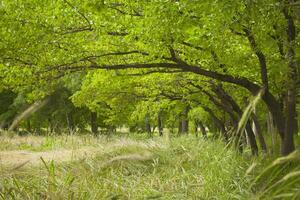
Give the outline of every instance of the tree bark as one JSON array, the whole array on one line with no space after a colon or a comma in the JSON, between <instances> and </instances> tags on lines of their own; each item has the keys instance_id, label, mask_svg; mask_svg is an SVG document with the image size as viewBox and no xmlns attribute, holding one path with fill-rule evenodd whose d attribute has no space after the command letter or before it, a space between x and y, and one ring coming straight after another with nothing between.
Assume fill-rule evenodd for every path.
<instances>
[{"instance_id":1,"label":"tree bark","mask_svg":"<svg viewBox=\"0 0 300 200\"><path fill-rule=\"evenodd\" d=\"M157 124L159 135L159 136L163 136L163 127L162 122L161 111L158 112L157 120Z\"/></svg>"},{"instance_id":2,"label":"tree bark","mask_svg":"<svg viewBox=\"0 0 300 200\"><path fill-rule=\"evenodd\" d=\"M31 126L31 122L29 118L27 121L26 128L29 133L33 132L32 131Z\"/></svg>"},{"instance_id":3,"label":"tree bark","mask_svg":"<svg viewBox=\"0 0 300 200\"><path fill-rule=\"evenodd\" d=\"M146 114L145 119L145 127L146 131L151 138L152 135L150 122L150 118L149 114Z\"/></svg>"},{"instance_id":4,"label":"tree bark","mask_svg":"<svg viewBox=\"0 0 300 200\"><path fill-rule=\"evenodd\" d=\"M258 154L258 147L256 141L255 135L251 127L250 121L248 121L246 125L246 130L247 136L249 140L250 145L252 154L253 155L257 156Z\"/></svg>"},{"instance_id":5,"label":"tree bark","mask_svg":"<svg viewBox=\"0 0 300 200\"><path fill-rule=\"evenodd\" d=\"M179 119L178 124L178 135L181 135L182 133L182 121L183 120Z\"/></svg>"},{"instance_id":6,"label":"tree bark","mask_svg":"<svg viewBox=\"0 0 300 200\"><path fill-rule=\"evenodd\" d=\"M97 113L95 112L91 112L91 132L95 135L99 134L98 133L98 128L97 117Z\"/></svg>"},{"instance_id":7,"label":"tree bark","mask_svg":"<svg viewBox=\"0 0 300 200\"><path fill-rule=\"evenodd\" d=\"M195 120L194 123L194 132L196 137L198 137L198 120Z\"/></svg>"},{"instance_id":8,"label":"tree bark","mask_svg":"<svg viewBox=\"0 0 300 200\"><path fill-rule=\"evenodd\" d=\"M276 137L277 139L276 135L277 136L275 127L274 126L274 122L272 114L269 112L268 111L267 120L267 132L269 135L270 133L272 146L271 153L275 153L274 152L276 148L275 147L277 142Z\"/></svg>"},{"instance_id":9,"label":"tree bark","mask_svg":"<svg viewBox=\"0 0 300 200\"><path fill-rule=\"evenodd\" d=\"M52 121L50 117L48 119L48 127L47 131L49 128L49 132L47 133L51 133L50 134L54 132L54 126Z\"/></svg>"},{"instance_id":10,"label":"tree bark","mask_svg":"<svg viewBox=\"0 0 300 200\"><path fill-rule=\"evenodd\" d=\"M66 119L68 127L69 132L70 134L73 133L73 132L75 128L74 121L73 117L72 112L68 112L70 113L66 113Z\"/></svg>"},{"instance_id":11,"label":"tree bark","mask_svg":"<svg viewBox=\"0 0 300 200\"><path fill-rule=\"evenodd\" d=\"M182 127L182 133L184 134L188 134L189 130L189 120L188 118L189 106L185 106L185 107L182 113L182 121L181 119Z\"/></svg>"},{"instance_id":12,"label":"tree bark","mask_svg":"<svg viewBox=\"0 0 300 200\"><path fill-rule=\"evenodd\" d=\"M207 135L205 127L201 121L198 121L198 125L200 128L203 138L207 139Z\"/></svg>"},{"instance_id":13,"label":"tree bark","mask_svg":"<svg viewBox=\"0 0 300 200\"><path fill-rule=\"evenodd\" d=\"M262 131L258 120L256 114L253 113L252 115L253 125L254 134L258 136L257 137L259 141L259 143L263 152L267 153L267 146L264 138L262 134Z\"/></svg>"},{"instance_id":14,"label":"tree bark","mask_svg":"<svg viewBox=\"0 0 300 200\"><path fill-rule=\"evenodd\" d=\"M294 136L296 132L296 107L296 89L294 89L290 88L288 91L287 102L287 106L286 111L287 115L285 123L285 136L283 141L283 145L281 151L282 155L287 155L295 150L294 137Z\"/></svg>"},{"instance_id":15,"label":"tree bark","mask_svg":"<svg viewBox=\"0 0 300 200\"><path fill-rule=\"evenodd\" d=\"M283 10L284 16L287 22L287 26L286 30L288 43L288 51L286 57L288 64L288 78L287 83L286 110L285 133L282 147L281 151L282 155L287 155L295 150L294 138L297 128L296 109L297 81L298 79L297 74L297 70L296 55L294 50L296 35L296 28L292 17L290 12L286 6Z\"/></svg>"},{"instance_id":16,"label":"tree bark","mask_svg":"<svg viewBox=\"0 0 300 200\"><path fill-rule=\"evenodd\" d=\"M0 130L5 129L6 123L7 125L6 120L5 122L4 120L0 122Z\"/></svg>"},{"instance_id":17,"label":"tree bark","mask_svg":"<svg viewBox=\"0 0 300 200\"><path fill-rule=\"evenodd\" d=\"M263 53L259 48L252 32L249 28L245 28L243 29L252 49L256 55L258 59L260 66L261 77L263 85L264 86L267 91L269 87L268 81L268 78L267 67L265 55Z\"/></svg>"}]
</instances>

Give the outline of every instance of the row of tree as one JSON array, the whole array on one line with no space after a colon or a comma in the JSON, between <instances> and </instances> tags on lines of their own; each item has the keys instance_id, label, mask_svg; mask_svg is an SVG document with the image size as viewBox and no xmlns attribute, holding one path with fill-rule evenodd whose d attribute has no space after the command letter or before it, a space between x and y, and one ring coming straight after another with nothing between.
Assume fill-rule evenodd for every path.
<instances>
[{"instance_id":1,"label":"row of tree","mask_svg":"<svg viewBox=\"0 0 300 200\"><path fill-rule=\"evenodd\" d=\"M258 153L257 140L264 151L267 147L262 132L266 131L266 122L273 124L281 141L281 153L285 156L295 149L294 139L298 131L297 100L299 81L299 3L295 0L263 0L259 1L211 0L206 1L172 0L167 1L147 0L92 1L48 0L41 2L34 0L9 1L3 0L0 6L1 24L0 63L1 89L12 91L14 95L25 95L26 102L32 102L54 96L60 88L67 88L75 106L87 107L98 116L105 116L103 122L113 127L123 124L129 125L129 118L143 116L146 131L150 132L154 117L160 133L163 119L177 123L180 132L188 132L188 118L205 133L205 126L221 131L226 142L233 138L240 138L236 144L241 151L244 144L249 144L254 155ZM260 94L263 102L247 122L243 132L236 131L244 110L251 97ZM69 115L67 122L72 124ZM96 118L95 114L91 114L92 119Z\"/></svg>"}]
</instances>

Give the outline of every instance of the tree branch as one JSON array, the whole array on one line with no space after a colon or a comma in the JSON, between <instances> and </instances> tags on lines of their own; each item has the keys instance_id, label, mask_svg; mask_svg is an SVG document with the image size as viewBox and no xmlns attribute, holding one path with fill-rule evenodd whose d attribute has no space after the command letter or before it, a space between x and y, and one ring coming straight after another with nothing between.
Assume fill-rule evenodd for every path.
<instances>
[{"instance_id":1,"label":"tree branch","mask_svg":"<svg viewBox=\"0 0 300 200\"><path fill-rule=\"evenodd\" d=\"M89 29L92 29L92 26L89 19L76 7L73 5L67 0L62 0L68 5L75 11L87 22Z\"/></svg>"},{"instance_id":2,"label":"tree branch","mask_svg":"<svg viewBox=\"0 0 300 200\"><path fill-rule=\"evenodd\" d=\"M251 30L248 28L244 28L243 31L245 32L245 36L246 36L249 42L252 49L256 55L259 61L260 67L261 76L262 82L266 90L268 90L269 86L268 80L267 67L265 55L263 53L259 48Z\"/></svg>"}]
</instances>

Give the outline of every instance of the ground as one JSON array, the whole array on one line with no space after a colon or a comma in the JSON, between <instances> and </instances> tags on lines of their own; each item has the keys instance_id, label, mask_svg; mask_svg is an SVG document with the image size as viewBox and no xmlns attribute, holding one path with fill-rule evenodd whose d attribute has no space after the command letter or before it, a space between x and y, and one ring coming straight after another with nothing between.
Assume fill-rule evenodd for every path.
<instances>
[{"instance_id":1,"label":"ground","mask_svg":"<svg viewBox=\"0 0 300 200\"><path fill-rule=\"evenodd\" d=\"M0 199L118 199L122 200L137 199L223 199L272 199L281 195L286 195L286 199L291 199L291 194L298 198L300 194L289 192L298 187L299 181L283 190L278 190L277 186L282 188L286 185L284 174L280 177L272 176L278 174L278 169L283 169L288 172L287 167L291 163L284 163L300 157L296 153L293 157L275 162L274 166L276 170L272 171L273 167L264 167L268 162L261 162L261 158L251 158L250 152L240 155L232 148L226 146L222 140L196 138L192 136L175 137L169 138L166 134L164 138L157 137L148 139L144 136L131 134L133 137L122 136L112 137L96 137L88 135L76 136L12 136L0 136ZM295 170L286 177L294 177L300 165L295 165ZM270 182L264 181L271 176ZM271 170L263 171L262 167ZM262 170L262 174L257 173ZM300 160L296 159L296 163Z\"/></svg>"}]
</instances>

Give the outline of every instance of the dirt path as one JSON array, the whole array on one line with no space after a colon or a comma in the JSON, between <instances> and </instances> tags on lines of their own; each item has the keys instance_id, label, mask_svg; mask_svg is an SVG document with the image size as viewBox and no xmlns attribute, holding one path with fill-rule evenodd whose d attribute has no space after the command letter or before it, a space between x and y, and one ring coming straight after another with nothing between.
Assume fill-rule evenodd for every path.
<instances>
[{"instance_id":1,"label":"dirt path","mask_svg":"<svg viewBox=\"0 0 300 200\"><path fill-rule=\"evenodd\" d=\"M41 156L45 161L49 161L53 160L56 162L60 162L76 160L88 157L92 157L96 155L95 154L101 150L100 148L90 147L86 147L84 148L77 149L71 150L67 150L65 149L49 151L41 152L36 152L20 150L16 151L0 151L0 166L11 167L12 169L17 168L19 168L25 166L29 166L42 164Z\"/></svg>"}]
</instances>

